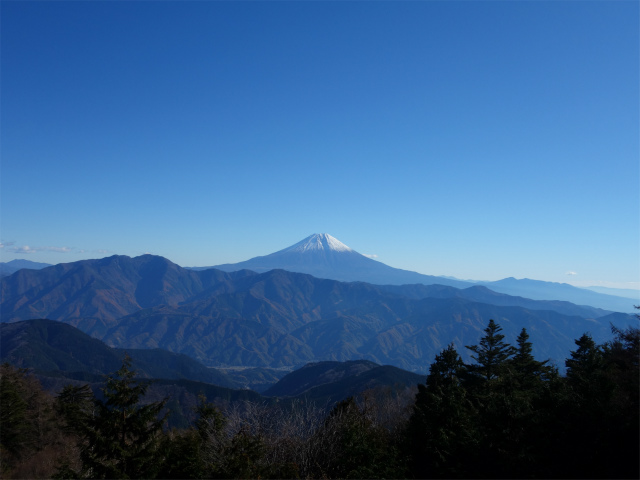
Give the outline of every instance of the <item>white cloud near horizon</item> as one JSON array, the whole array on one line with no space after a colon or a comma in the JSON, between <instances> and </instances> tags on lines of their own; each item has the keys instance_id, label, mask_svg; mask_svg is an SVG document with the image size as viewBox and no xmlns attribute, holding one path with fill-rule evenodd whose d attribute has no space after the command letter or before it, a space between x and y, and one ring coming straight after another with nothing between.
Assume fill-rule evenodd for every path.
<instances>
[{"instance_id":1,"label":"white cloud near horizon","mask_svg":"<svg viewBox=\"0 0 640 480\"><path fill-rule=\"evenodd\" d=\"M38 252L49 252L66 253L70 253L74 251L74 248L65 246L61 247L54 246L32 247L28 245L24 245L22 246L18 246L7 248L7 250L13 253L26 254L30 254ZM3 244L2 249L9 245Z\"/></svg>"},{"instance_id":2,"label":"white cloud near horizon","mask_svg":"<svg viewBox=\"0 0 640 480\"><path fill-rule=\"evenodd\" d=\"M575 276L573 275L578 275L578 273L573 271L570 271L566 272L566 275Z\"/></svg>"},{"instance_id":3,"label":"white cloud near horizon","mask_svg":"<svg viewBox=\"0 0 640 480\"><path fill-rule=\"evenodd\" d=\"M362 254L363 256L374 259L374 258L378 258L378 256L374 254Z\"/></svg>"}]
</instances>

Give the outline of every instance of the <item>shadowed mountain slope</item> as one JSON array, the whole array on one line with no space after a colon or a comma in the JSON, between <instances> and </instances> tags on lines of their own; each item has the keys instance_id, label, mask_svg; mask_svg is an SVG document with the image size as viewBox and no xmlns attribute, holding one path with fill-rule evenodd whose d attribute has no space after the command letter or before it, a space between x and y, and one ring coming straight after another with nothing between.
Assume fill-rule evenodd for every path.
<instances>
[{"instance_id":1,"label":"shadowed mountain slope","mask_svg":"<svg viewBox=\"0 0 640 480\"><path fill-rule=\"evenodd\" d=\"M173 379L186 379L233 388L237 387L234 381L221 372L204 366L188 356L158 349L148 350L130 349L126 350L110 348L101 341L91 337L71 326L57 321L39 319L6 324L0 323L0 344L1 360L21 368L29 368L40 374L54 373L72 377L78 377L72 374L81 372L93 375L104 375L118 370L126 353L131 357L133 367L141 377Z\"/></svg>"},{"instance_id":2,"label":"shadowed mountain slope","mask_svg":"<svg viewBox=\"0 0 640 480\"><path fill-rule=\"evenodd\" d=\"M263 394L271 396L297 398L312 401L319 405L331 405L350 396L355 396L364 392L398 392L414 388L420 383L425 383L426 375L417 374L391 366L381 366L372 362L361 360L342 362L323 362L308 364L284 377Z\"/></svg>"}]
</instances>

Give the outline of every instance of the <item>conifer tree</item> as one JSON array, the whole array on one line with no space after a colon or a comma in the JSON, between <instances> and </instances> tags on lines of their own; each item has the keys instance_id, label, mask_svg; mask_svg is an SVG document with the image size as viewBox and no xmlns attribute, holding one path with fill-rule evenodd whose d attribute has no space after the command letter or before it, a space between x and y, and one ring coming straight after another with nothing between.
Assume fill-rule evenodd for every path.
<instances>
[{"instance_id":1,"label":"conifer tree","mask_svg":"<svg viewBox=\"0 0 640 480\"><path fill-rule=\"evenodd\" d=\"M478 413L478 448L474 476L487 477L496 477L515 476L519 463L518 459L522 418L529 409L528 400L521 397L515 377L512 362L517 349L505 342L502 329L494 320L490 320L478 345L465 347L474 353L470 356L476 363L466 366L469 374L465 376L467 392ZM527 353L528 347L523 341L523 353Z\"/></svg>"},{"instance_id":2,"label":"conifer tree","mask_svg":"<svg viewBox=\"0 0 640 480\"><path fill-rule=\"evenodd\" d=\"M607 473L612 478L640 478L640 465L638 461L638 453L640 449L640 328L631 326L621 329L611 326L614 339L603 346L603 351L607 365L606 375L609 383L614 386L610 402L607 406L610 439L607 444L611 468Z\"/></svg>"},{"instance_id":3,"label":"conifer tree","mask_svg":"<svg viewBox=\"0 0 640 480\"><path fill-rule=\"evenodd\" d=\"M430 367L426 385L419 384L414 407L407 430L414 474L419 478L432 477L467 477L469 467L473 462L473 452L475 448L476 413L469 399L461 379L467 369L454 346L451 344L438 355Z\"/></svg>"},{"instance_id":4,"label":"conifer tree","mask_svg":"<svg viewBox=\"0 0 640 480\"><path fill-rule=\"evenodd\" d=\"M88 426L88 422L92 415L94 404L94 396L89 385L76 386L70 385L66 385L56 399L55 406L56 411L64 422L65 424L63 428L68 433L74 433L82 435Z\"/></svg>"},{"instance_id":5,"label":"conifer tree","mask_svg":"<svg viewBox=\"0 0 640 480\"><path fill-rule=\"evenodd\" d=\"M492 318L484 331L486 335L481 338L479 345L467 346L465 347L475 353L470 356L477 363L474 365L469 365L468 369L473 378L479 379L485 381L490 381L498 377L506 363L516 352L515 348L504 342L504 335L500 333L502 329Z\"/></svg>"},{"instance_id":6,"label":"conifer tree","mask_svg":"<svg viewBox=\"0 0 640 480\"><path fill-rule=\"evenodd\" d=\"M25 370L17 370L7 364L3 364L0 369L0 451L3 455L3 468L6 461L6 452L16 456L23 447L26 442L26 438L28 435L28 426L26 421L27 403L21 383L22 378L25 374Z\"/></svg>"},{"instance_id":7,"label":"conifer tree","mask_svg":"<svg viewBox=\"0 0 640 480\"><path fill-rule=\"evenodd\" d=\"M578 348L570 353L570 357L564 362L567 368L566 381L567 391L558 407L558 436L564 448L562 459L555 462L565 470L558 475L563 476L574 475L583 477L600 478L607 477L608 468L602 459L612 439L610 438L612 409L611 399L616 388L614 382L607 376L607 366L602 346L596 344L590 335L585 333L575 342Z\"/></svg>"},{"instance_id":8,"label":"conifer tree","mask_svg":"<svg viewBox=\"0 0 640 480\"><path fill-rule=\"evenodd\" d=\"M515 375L520 384L521 388L536 388L541 380L547 380L557 374L557 370L548 364L550 360L540 361L535 360L532 353L532 344L529 340L529 335L524 327L517 338L517 346L511 363L513 367Z\"/></svg>"},{"instance_id":9,"label":"conifer tree","mask_svg":"<svg viewBox=\"0 0 640 480\"><path fill-rule=\"evenodd\" d=\"M92 478L152 478L161 466L159 445L160 435L165 417L158 418L167 400L140 406L140 400L146 392L148 385L134 380L136 372L131 369L131 359L126 356L120 369L107 377L106 385L103 389L104 400L94 399L95 411L94 415L88 418L85 430L86 442L80 453L84 468L80 475Z\"/></svg>"},{"instance_id":10,"label":"conifer tree","mask_svg":"<svg viewBox=\"0 0 640 480\"><path fill-rule=\"evenodd\" d=\"M571 358L567 359L565 363L567 368L567 378L575 385L581 388L587 386L595 377L601 373L605 365L605 360L603 354L602 348L598 346L589 334L585 333L575 342L578 347L575 351L571 351Z\"/></svg>"},{"instance_id":11,"label":"conifer tree","mask_svg":"<svg viewBox=\"0 0 640 480\"><path fill-rule=\"evenodd\" d=\"M211 478L218 474L220 466L215 463L217 455L211 455L211 449L216 447L219 442L226 420L221 412L215 405L207 402L204 394L198 397L199 402L194 410L197 415L195 425L183 432L171 432L163 439L163 449L165 453L165 461L162 469L159 473L159 477L168 479L173 478L179 479L184 478Z\"/></svg>"}]
</instances>

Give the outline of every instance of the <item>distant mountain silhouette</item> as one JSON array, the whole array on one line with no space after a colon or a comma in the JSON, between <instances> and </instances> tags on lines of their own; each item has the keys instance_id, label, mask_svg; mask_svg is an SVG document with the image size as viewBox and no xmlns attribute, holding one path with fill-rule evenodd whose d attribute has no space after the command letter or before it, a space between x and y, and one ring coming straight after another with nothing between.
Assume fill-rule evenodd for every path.
<instances>
[{"instance_id":1,"label":"distant mountain silhouette","mask_svg":"<svg viewBox=\"0 0 640 480\"><path fill-rule=\"evenodd\" d=\"M8 262L0 262L0 277L10 275L21 269L32 269L36 270L51 266L51 264L44 263L34 262L28 260L20 259L16 259Z\"/></svg>"},{"instance_id":2,"label":"distant mountain silhouette","mask_svg":"<svg viewBox=\"0 0 640 480\"><path fill-rule=\"evenodd\" d=\"M628 298L605 294L572 286L568 284L526 279L517 279L510 277L497 281L480 283L494 291L506 294L525 297L536 300L560 300L570 302L579 305L589 305L612 311L630 313L634 311L634 301Z\"/></svg>"},{"instance_id":3,"label":"distant mountain silhouette","mask_svg":"<svg viewBox=\"0 0 640 480\"><path fill-rule=\"evenodd\" d=\"M348 247L330 235L324 234L314 234L289 247L269 255L257 257L239 263L218 265L214 267L199 267L194 269L199 270L214 268L228 272L246 269L261 273L275 269L281 269L293 272L304 273L320 278L325 278L342 281L360 281L376 284L392 284L396 285L417 283L426 284L438 284L459 287L471 286L471 283L444 277L425 275L410 271L394 268L367 257Z\"/></svg>"}]
</instances>

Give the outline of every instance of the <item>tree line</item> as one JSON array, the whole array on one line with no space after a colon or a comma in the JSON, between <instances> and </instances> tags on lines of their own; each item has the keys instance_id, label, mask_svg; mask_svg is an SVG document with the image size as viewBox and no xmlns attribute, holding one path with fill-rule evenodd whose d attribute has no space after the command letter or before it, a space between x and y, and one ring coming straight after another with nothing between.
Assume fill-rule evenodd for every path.
<instances>
[{"instance_id":1,"label":"tree line","mask_svg":"<svg viewBox=\"0 0 640 480\"><path fill-rule=\"evenodd\" d=\"M535 360L527 331L523 328L515 345L506 344L499 325L491 319L477 345L467 346L473 362L465 363L452 344L439 353L430 367L426 382L417 386L417 393L372 390L327 409L302 401L281 401L274 404L236 403L222 409L201 396L192 425L186 429L166 429L167 400L142 403L148 384L137 380L128 357L119 370L106 377L101 395L96 397L88 385L68 385L55 397L47 394L27 371L5 364L0 367L0 445L2 477L12 478L638 478L639 432L639 361L640 329L630 327L623 331L612 326L613 340L599 345L587 334L575 341L576 348L567 359L565 376L547 361Z\"/></svg>"}]
</instances>

